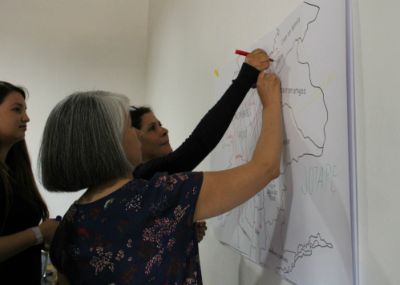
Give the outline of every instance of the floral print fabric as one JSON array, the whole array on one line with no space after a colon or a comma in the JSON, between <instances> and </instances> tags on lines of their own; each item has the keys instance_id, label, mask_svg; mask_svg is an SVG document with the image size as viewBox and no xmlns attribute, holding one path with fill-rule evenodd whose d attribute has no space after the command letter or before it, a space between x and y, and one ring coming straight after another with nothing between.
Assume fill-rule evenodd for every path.
<instances>
[{"instance_id":1,"label":"floral print fabric","mask_svg":"<svg viewBox=\"0 0 400 285\"><path fill-rule=\"evenodd\" d=\"M111 194L92 203L86 204L80 204L74 203L67 212L54 237L51 249L51 259L59 271L66 275L71 284L116 284L198 285L202 284L197 243L193 218L195 208L203 177L202 173L180 173L172 175L157 174L149 181L137 179L133 180Z\"/></svg>"}]
</instances>

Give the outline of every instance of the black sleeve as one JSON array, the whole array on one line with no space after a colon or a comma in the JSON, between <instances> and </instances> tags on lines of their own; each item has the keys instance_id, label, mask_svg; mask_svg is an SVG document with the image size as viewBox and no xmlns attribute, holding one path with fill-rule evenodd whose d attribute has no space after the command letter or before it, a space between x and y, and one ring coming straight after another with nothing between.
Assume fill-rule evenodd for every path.
<instances>
[{"instance_id":1,"label":"black sleeve","mask_svg":"<svg viewBox=\"0 0 400 285\"><path fill-rule=\"evenodd\" d=\"M188 138L173 152L163 157L153 159L137 166L133 173L135 178L140 178L149 179L157 172L167 172L170 174L185 171L191 171L212 151L219 142L223 136L245 96L256 81L259 73L257 69L244 62L237 77L216 104L209 110L196 127Z\"/></svg>"}]
</instances>

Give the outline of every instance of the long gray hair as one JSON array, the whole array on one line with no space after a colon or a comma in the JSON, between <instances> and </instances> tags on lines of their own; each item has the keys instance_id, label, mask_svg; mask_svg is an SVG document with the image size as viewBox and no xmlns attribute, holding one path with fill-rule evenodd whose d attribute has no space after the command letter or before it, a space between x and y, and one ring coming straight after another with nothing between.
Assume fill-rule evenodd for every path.
<instances>
[{"instance_id":1,"label":"long gray hair","mask_svg":"<svg viewBox=\"0 0 400 285\"><path fill-rule=\"evenodd\" d=\"M50 114L45 127L39 155L39 168L43 185L50 191L63 191L70 192L98 185L116 178L123 177L132 172L133 167L126 157L122 144L124 125L128 119L129 99L125 96L104 91L75 92L57 104Z\"/></svg>"}]
</instances>

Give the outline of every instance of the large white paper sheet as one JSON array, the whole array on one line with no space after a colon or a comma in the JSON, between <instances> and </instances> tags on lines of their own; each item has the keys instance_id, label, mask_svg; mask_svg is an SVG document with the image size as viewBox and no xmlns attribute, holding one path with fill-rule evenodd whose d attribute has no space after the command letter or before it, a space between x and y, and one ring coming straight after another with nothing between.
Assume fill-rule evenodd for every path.
<instances>
[{"instance_id":1,"label":"large white paper sheet","mask_svg":"<svg viewBox=\"0 0 400 285\"><path fill-rule=\"evenodd\" d=\"M349 141L348 102L346 51L346 0L320 0L322 1L305 2L289 15L281 25L249 48L264 48L274 60L269 71L277 73L282 81L282 97L285 133L284 138L284 149L281 166L281 175L256 196L243 205L217 218L215 230L218 238L256 263L273 268L283 277L294 284L315 285L326 284L354 284L353 260L351 194ZM246 97L224 137L212 155L212 165L214 170L227 169L250 161L261 127L261 106L256 90L252 89ZM217 81L216 94L222 94L236 76L244 59L239 55L235 61L221 69Z\"/></svg>"}]
</instances>

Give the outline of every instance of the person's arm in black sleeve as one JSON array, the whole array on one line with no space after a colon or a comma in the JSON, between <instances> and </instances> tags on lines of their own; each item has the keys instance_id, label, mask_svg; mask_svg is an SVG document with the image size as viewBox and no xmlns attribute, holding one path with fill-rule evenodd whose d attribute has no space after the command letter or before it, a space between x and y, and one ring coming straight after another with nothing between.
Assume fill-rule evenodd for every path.
<instances>
[{"instance_id":1,"label":"person's arm in black sleeve","mask_svg":"<svg viewBox=\"0 0 400 285\"><path fill-rule=\"evenodd\" d=\"M251 87L257 80L258 75L260 71L248 64L244 62L237 77L216 104L209 110L196 127L188 138L173 152L165 156L151 160L140 165L134 170L134 177L148 179L156 172L167 172L171 174L179 172L192 170L212 151L222 138L238 108Z\"/></svg>"}]
</instances>

